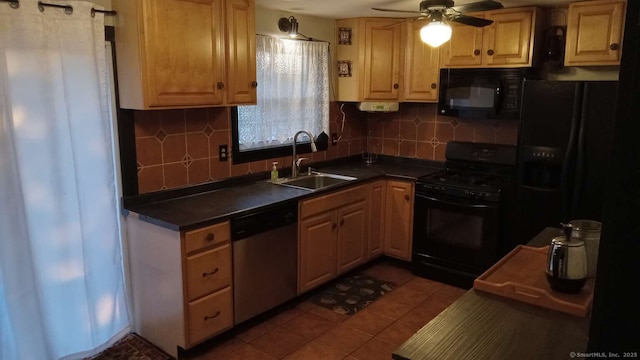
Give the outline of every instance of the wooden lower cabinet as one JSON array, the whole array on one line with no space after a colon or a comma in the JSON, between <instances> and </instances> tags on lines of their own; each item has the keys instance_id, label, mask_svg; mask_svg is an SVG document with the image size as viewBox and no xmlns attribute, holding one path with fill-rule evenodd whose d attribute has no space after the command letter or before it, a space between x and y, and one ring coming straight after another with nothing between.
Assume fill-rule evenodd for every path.
<instances>
[{"instance_id":1,"label":"wooden lower cabinet","mask_svg":"<svg viewBox=\"0 0 640 360\"><path fill-rule=\"evenodd\" d=\"M414 189L414 182L387 180L386 194L385 215L385 254L400 259L410 261L411 259L413 222Z\"/></svg>"},{"instance_id":2,"label":"wooden lower cabinet","mask_svg":"<svg viewBox=\"0 0 640 360\"><path fill-rule=\"evenodd\" d=\"M366 203L367 185L360 185L347 189L320 196L301 202L299 212L299 234L298 293L300 294L312 289L361 264L366 261L367 209Z\"/></svg>"},{"instance_id":3,"label":"wooden lower cabinet","mask_svg":"<svg viewBox=\"0 0 640 360\"><path fill-rule=\"evenodd\" d=\"M367 240L367 233L366 204L364 200L360 202L350 205L338 210L338 234L337 243L338 267L337 271L338 275L344 273L365 262L366 258Z\"/></svg>"},{"instance_id":4,"label":"wooden lower cabinet","mask_svg":"<svg viewBox=\"0 0 640 360\"><path fill-rule=\"evenodd\" d=\"M187 232L177 232L140 220L137 214L131 213L126 219L133 311L133 330L172 356L177 357L178 347L188 349L224 331L233 327L233 296L230 233L229 222L225 222Z\"/></svg>"},{"instance_id":5,"label":"wooden lower cabinet","mask_svg":"<svg viewBox=\"0 0 640 360\"><path fill-rule=\"evenodd\" d=\"M368 198L367 202L368 212L368 239L367 258L370 259L382 255L384 251L384 245L385 233L384 229L385 223L384 219L385 217L386 186L387 182L386 180L379 180L372 183L368 184Z\"/></svg>"},{"instance_id":6,"label":"wooden lower cabinet","mask_svg":"<svg viewBox=\"0 0 640 360\"><path fill-rule=\"evenodd\" d=\"M300 229L299 244L299 263L298 292L301 293L318 286L336 277L337 214L334 212L327 212L302 220L299 225Z\"/></svg>"}]
</instances>

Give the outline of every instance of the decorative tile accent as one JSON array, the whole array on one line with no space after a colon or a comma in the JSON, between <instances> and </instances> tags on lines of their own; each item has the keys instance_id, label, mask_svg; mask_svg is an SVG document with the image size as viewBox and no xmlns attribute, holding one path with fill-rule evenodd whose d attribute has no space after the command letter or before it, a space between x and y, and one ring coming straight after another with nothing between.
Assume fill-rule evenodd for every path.
<instances>
[{"instance_id":1,"label":"decorative tile accent","mask_svg":"<svg viewBox=\"0 0 640 360\"><path fill-rule=\"evenodd\" d=\"M455 118L454 120L450 122L451 126L454 128L456 128L459 124L459 123Z\"/></svg>"},{"instance_id":2,"label":"decorative tile accent","mask_svg":"<svg viewBox=\"0 0 640 360\"><path fill-rule=\"evenodd\" d=\"M436 137L433 137L430 141L431 145L435 147L440 143Z\"/></svg>"},{"instance_id":3,"label":"decorative tile accent","mask_svg":"<svg viewBox=\"0 0 640 360\"><path fill-rule=\"evenodd\" d=\"M167 135L161 128L156 134L155 137L162 143L167 136Z\"/></svg>"},{"instance_id":4,"label":"decorative tile accent","mask_svg":"<svg viewBox=\"0 0 640 360\"><path fill-rule=\"evenodd\" d=\"M182 162L183 165L188 168L191 164L193 161L193 160L188 154L183 157Z\"/></svg>"},{"instance_id":5,"label":"decorative tile accent","mask_svg":"<svg viewBox=\"0 0 640 360\"><path fill-rule=\"evenodd\" d=\"M213 134L213 130L208 124L204 129L203 131L204 133L207 137L211 136L212 132Z\"/></svg>"}]
</instances>

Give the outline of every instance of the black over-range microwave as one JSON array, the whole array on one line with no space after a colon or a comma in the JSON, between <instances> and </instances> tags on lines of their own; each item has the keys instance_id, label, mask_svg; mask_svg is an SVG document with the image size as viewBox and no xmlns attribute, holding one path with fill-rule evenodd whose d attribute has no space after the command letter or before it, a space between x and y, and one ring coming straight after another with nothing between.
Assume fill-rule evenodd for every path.
<instances>
[{"instance_id":1,"label":"black over-range microwave","mask_svg":"<svg viewBox=\"0 0 640 360\"><path fill-rule=\"evenodd\" d=\"M467 118L500 119L519 119L521 103L523 82L527 74L527 69L440 69L440 87L438 109L439 114L443 115Z\"/></svg>"}]
</instances>

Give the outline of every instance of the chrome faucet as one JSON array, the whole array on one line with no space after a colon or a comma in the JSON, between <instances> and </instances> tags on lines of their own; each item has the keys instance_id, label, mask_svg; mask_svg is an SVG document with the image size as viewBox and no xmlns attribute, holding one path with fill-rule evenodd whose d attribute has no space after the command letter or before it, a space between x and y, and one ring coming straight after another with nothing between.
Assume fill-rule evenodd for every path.
<instances>
[{"instance_id":1,"label":"chrome faucet","mask_svg":"<svg viewBox=\"0 0 640 360\"><path fill-rule=\"evenodd\" d=\"M298 176L299 168L301 161L305 158L297 159L296 153L297 141L297 137L301 134L305 134L309 137L311 144L311 148L312 152L316 152L317 148L314 141L313 136L307 131L302 130L296 133L293 138L293 162L292 166L291 177L294 178Z\"/></svg>"}]
</instances>

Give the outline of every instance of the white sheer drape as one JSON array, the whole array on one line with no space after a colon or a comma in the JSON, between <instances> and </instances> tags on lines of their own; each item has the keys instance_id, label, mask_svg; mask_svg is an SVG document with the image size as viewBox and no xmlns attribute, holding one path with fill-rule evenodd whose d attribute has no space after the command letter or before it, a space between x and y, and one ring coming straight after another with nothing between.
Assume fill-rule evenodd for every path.
<instances>
[{"instance_id":1,"label":"white sheer drape","mask_svg":"<svg viewBox=\"0 0 640 360\"><path fill-rule=\"evenodd\" d=\"M105 61L103 16L90 17L91 2L73 1L73 15L66 15L61 9L47 8L41 14L35 0L20 0L20 7L14 10L6 3L0 3L0 339L0 359L40 360L90 355L98 348L130 330L126 311L114 168L108 106L108 84Z\"/></svg>"},{"instance_id":2,"label":"white sheer drape","mask_svg":"<svg viewBox=\"0 0 640 360\"><path fill-rule=\"evenodd\" d=\"M238 106L238 130L240 149L246 149L278 145L292 141L294 134L300 130L306 130L317 136L322 132L329 133L329 57L328 44L323 42L301 41L279 39L258 34L256 43L258 102L256 106Z\"/></svg>"}]
</instances>

